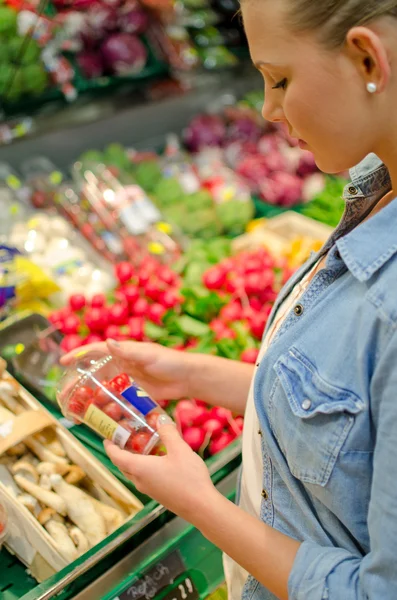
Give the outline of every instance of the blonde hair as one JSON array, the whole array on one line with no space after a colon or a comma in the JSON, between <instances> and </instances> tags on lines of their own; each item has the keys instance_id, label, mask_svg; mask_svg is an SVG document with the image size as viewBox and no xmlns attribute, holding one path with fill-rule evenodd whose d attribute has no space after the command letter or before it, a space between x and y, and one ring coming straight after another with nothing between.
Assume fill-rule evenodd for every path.
<instances>
[{"instance_id":1,"label":"blonde hair","mask_svg":"<svg viewBox=\"0 0 397 600\"><path fill-rule=\"evenodd\" d=\"M386 16L397 17L397 0L287 0L288 8L287 22L293 31L318 31L322 40L327 46L336 47L343 45L349 31L352 27L364 25L378 18Z\"/></svg>"}]
</instances>

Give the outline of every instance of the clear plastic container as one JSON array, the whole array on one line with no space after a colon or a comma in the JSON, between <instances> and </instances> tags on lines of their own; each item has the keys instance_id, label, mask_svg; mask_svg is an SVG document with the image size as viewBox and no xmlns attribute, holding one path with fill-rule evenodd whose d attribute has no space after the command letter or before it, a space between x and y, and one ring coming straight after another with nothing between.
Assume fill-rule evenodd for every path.
<instances>
[{"instance_id":1,"label":"clear plastic container","mask_svg":"<svg viewBox=\"0 0 397 600\"><path fill-rule=\"evenodd\" d=\"M149 454L159 442L159 436L156 430L159 415L164 413L160 406L127 374L123 370L117 360L110 355L104 356L95 352L91 352L77 360L64 374L58 385L57 400L65 417L77 423L83 423L103 437L112 441L121 448L139 454Z\"/></svg>"},{"instance_id":2,"label":"clear plastic container","mask_svg":"<svg viewBox=\"0 0 397 600\"><path fill-rule=\"evenodd\" d=\"M6 511L4 506L0 503L0 550L4 542L7 535L8 529L7 531L8 520Z\"/></svg>"}]
</instances>

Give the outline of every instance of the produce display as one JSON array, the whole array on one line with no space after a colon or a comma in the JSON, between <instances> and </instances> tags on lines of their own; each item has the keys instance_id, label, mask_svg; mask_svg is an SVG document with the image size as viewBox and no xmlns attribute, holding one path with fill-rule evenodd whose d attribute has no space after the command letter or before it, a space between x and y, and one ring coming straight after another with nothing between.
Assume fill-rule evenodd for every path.
<instances>
[{"instance_id":1,"label":"produce display","mask_svg":"<svg viewBox=\"0 0 397 600\"><path fill-rule=\"evenodd\" d=\"M118 528L142 507L139 501L108 473L66 432L57 425L50 415L39 410L37 405L5 371L5 362L1 361L2 374L0 382L0 423L3 430L8 426L9 433L0 442L0 503L4 503L13 523L5 544L29 566L37 580L41 579L40 565L37 561L29 562L36 552L41 553L43 557L55 571L75 560ZM24 531L24 544L20 543L21 531ZM35 548L34 552L28 550L29 545Z\"/></svg>"},{"instance_id":2,"label":"produce display","mask_svg":"<svg viewBox=\"0 0 397 600\"><path fill-rule=\"evenodd\" d=\"M326 186L323 191L316 195L313 201L301 207L301 213L308 217L324 223L332 227L336 227L340 221L345 208L345 203L343 197L343 191L346 184L347 180L343 178L327 178Z\"/></svg>"},{"instance_id":3,"label":"produce display","mask_svg":"<svg viewBox=\"0 0 397 600\"><path fill-rule=\"evenodd\" d=\"M67 370L59 382L58 387L57 399L64 415L68 418L78 423L84 423L103 437L112 441L121 448L134 453L145 454L152 452L159 441L159 437L157 433L157 420L163 411L148 395L143 389L139 387L127 373L121 372L117 362L110 355L106 356L91 353L77 360L76 364Z\"/></svg>"}]
</instances>

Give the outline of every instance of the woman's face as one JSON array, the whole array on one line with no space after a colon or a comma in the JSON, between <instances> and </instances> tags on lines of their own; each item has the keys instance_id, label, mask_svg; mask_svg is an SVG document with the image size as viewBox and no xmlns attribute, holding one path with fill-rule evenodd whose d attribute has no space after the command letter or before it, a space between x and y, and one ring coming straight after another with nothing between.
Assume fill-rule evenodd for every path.
<instances>
[{"instance_id":1,"label":"woman's face","mask_svg":"<svg viewBox=\"0 0 397 600\"><path fill-rule=\"evenodd\" d=\"M328 50L311 34L293 34L284 24L283 6L289 4L283 0L244 0L242 7L243 17L253 62L263 75L265 84L265 101L262 114L266 120L286 123L291 135L301 141L300 146L312 152L319 168L325 172L334 173L343 171L359 163L376 146L376 125L365 82L354 62L344 50Z\"/></svg>"}]
</instances>

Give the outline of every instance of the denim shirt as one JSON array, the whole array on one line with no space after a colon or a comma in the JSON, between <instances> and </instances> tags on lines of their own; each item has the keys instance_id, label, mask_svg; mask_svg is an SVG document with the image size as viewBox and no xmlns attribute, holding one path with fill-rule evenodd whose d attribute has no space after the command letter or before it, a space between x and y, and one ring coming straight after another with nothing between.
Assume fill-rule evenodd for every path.
<instances>
[{"instance_id":1,"label":"denim shirt","mask_svg":"<svg viewBox=\"0 0 397 600\"><path fill-rule=\"evenodd\" d=\"M328 252L324 269L317 273L295 307L286 318L258 368L254 386L255 404L260 423L263 464L263 487L260 518L267 524L301 542L289 580L289 600L397 600L397 199L367 221L360 223L381 197L391 190L390 174L377 157L371 155L351 172L352 182L345 189L346 209L340 224L324 247L297 272L281 292L269 321L269 327L276 311L293 287L324 253ZM243 591L243 600L272 600L276 597L250 576Z\"/></svg>"}]
</instances>

